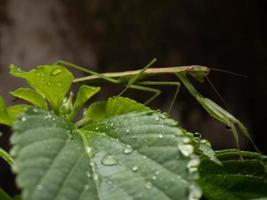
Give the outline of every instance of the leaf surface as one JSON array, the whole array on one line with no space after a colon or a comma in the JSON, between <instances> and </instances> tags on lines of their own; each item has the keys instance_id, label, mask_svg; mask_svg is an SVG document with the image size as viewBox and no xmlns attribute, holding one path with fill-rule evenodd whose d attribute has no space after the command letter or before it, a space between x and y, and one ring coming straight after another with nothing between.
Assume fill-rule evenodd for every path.
<instances>
[{"instance_id":1,"label":"leaf surface","mask_svg":"<svg viewBox=\"0 0 267 200\"><path fill-rule=\"evenodd\" d=\"M223 150L216 153L219 160L222 162L223 166L217 165L206 158L202 160L199 170L200 176L200 180L198 181L204 192L205 197L210 200L218 200L223 198L226 199L236 200L253 199L259 199L267 197L267 176L266 171L267 157L256 153L250 152L241 152L243 158L241 161L240 156L240 152L237 150Z\"/></svg>"},{"instance_id":2,"label":"leaf surface","mask_svg":"<svg viewBox=\"0 0 267 200\"><path fill-rule=\"evenodd\" d=\"M23 199L31 200L36 199L70 200L75 199L85 200L98 199L105 200L126 199L153 199L157 200L174 199L200 199L201 192L192 181L196 177L197 157L193 153L193 146L184 142L183 138L187 138L184 134L182 129L178 128L176 122L157 112L133 112L112 117L93 123L82 129L77 129L60 118L49 112L30 108L14 125L15 133L12 137L13 148L12 153L15 158L14 170L18 173L17 180L18 186L22 189Z\"/></svg>"}]
</instances>

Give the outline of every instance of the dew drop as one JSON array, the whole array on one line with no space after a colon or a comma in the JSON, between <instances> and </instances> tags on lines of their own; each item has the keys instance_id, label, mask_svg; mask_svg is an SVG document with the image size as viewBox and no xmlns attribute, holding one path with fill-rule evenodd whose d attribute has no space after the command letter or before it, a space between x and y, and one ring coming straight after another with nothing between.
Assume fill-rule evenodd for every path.
<instances>
[{"instance_id":1,"label":"dew drop","mask_svg":"<svg viewBox=\"0 0 267 200\"><path fill-rule=\"evenodd\" d=\"M21 121L25 122L26 121L26 117L24 115L21 119Z\"/></svg>"},{"instance_id":2,"label":"dew drop","mask_svg":"<svg viewBox=\"0 0 267 200\"><path fill-rule=\"evenodd\" d=\"M95 173L93 176L94 181L98 181L99 177L98 178L98 174Z\"/></svg>"},{"instance_id":3,"label":"dew drop","mask_svg":"<svg viewBox=\"0 0 267 200\"><path fill-rule=\"evenodd\" d=\"M114 158L109 155L105 156L101 162L102 164L108 166L112 166L117 164L117 162Z\"/></svg>"},{"instance_id":4,"label":"dew drop","mask_svg":"<svg viewBox=\"0 0 267 200\"><path fill-rule=\"evenodd\" d=\"M186 137L185 137L181 139L183 140L182 141L185 143L190 143L190 138Z\"/></svg>"},{"instance_id":5,"label":"dew drop","mask_svg":"<svg viewBox=\"0 0 267 200\"><path fill-rule=\"evenodd\" d=\"M51 86L51 82L47 82L47 86Z\"/></svg>"},{"instance_id":6,"label":"dew drop","mask_svg":"<svg viewBox=\"0 0 267 200\"><path fill-rule=\"evenodd\" d=\"M193 150L193 146L189 144L180 144L179 143L178 148L185 157L186 155L186 157L192 154L194 149Z\"/></svg>"},{"instance_id":7,"label":"dew drop","mask_svg":"<svg viewBox=\"0 0 267 200\"><path fill-rule=\"evenodd\" d=\"M152 176L152 179L155 180L158 178L156 176Z\"/></svg>"},{"instance_id":8,"label":"dew drop","mask_svg":"<svg viewBox=\"0 0 267 200\"><path fill-rule=\"evenodd\" d=\"M159 117L157 115L155 118L156 121L159 121Z\"/></svg>"},{"instance_id":9,"label":"dew drop","mask_svg":"<svg viewBox=\"0 0 267 200\"><path fill-rule=\"evenodd\" d=\"M56 83L57 86L61 87L64 86L60 83Z\"/></svg>"},{"instance_id":10,"label":"dew drop","mask_svg":"<svg viewBox=\"0 0 267 200\"><path fill-rule=\"evenodd\" d=\"M133 152L133 148L132 150L131 146L127 145L123 150L123 153L126 154L131 154Z\"/></svg>"},{"instance_id":11,"label":"dew drop","mask_svg":"<svg viewBox=\"0 0 267 200\"><path fill-rule=\"evenodd\" d=\"M92 148L87 146L86 148L85 146L85 150L88 155L91 155L93 149Z\"/></svg>"},{"instance_id":12,"label":"dew drop","mask_svg":"<svg viewBox=\"0 0 267 200\"><path fill-rule=\"evenodd\" d=\"M108 180L107 183L108 185L112 185L112 181L110 180Z\"/></svg>"},{"instance_id":13,"label":"dew drop","mask_svg":"<svg viewBox=\"0 0 267 200\"><path fill-rule=\"evenodd\" d=\"M200 137L202 137L201 133L197 132L193 133L194 137L202 138Z\"/></svg>"},{"instance_id":14,"label":"dew drop","mask_svg":"<svg viewBox=\"0 0 267 200\"><path fill-rule=\"evenodd\" d=\"M199 187L195 185L191 185L189 189L190 192L189 195L188 199L191 200L196 200L200 199L202 195L202 191Z\"/></svg>"},{"instance_id":15,"label":"dew drop","mask_svg":"<svg viewBox=\"0 0 267 200\"><path fill-rule=\"evenodd\" d=\"M145 184L145 188L147 189L151 189L152 187L152 186L151 182L147 181Z\"/></svg>"},{"instance_id":16,"label":"dew drop","mask_svg":"<svg viewBox=\"0 0 267 200\"><path fill-rule=\"evenodd\" d=\"M138 166L134 165L132 168L133 173L134 172L137 172L138 170Z\"/></svg>"},{"instance_id":17,"label":"dew drop","mask_svg":"<svg viewBox=\"0 0 267 200\"><path fill-rule=\"evenodd\" d=\"M125 131L128 133L131 131L128 129Z\"/></svg>"},{"instance_id":18,"label":"dew drop","mask_svg":"<svg viewBox=\"0 0 267 200\"><path fill-rule=\"evenodd\" d=\"M61 73L63 71L60 69L56 69L50 73L52 74L50 75L55 76Z\"/></svg>"},{"instance_id":19,"label":"dew drop","mask_svg":"<svg viewBox=\"0 0 267 200\"><path fill-rule=\"evenodd\" d=\"M158 136L159 138L163 138L163 134L159 134Z\"/></svg>"},{"instance_id":20,"label":"dew drop","mask_svg":"<svg viewBox=\"0 0 267 200\"><path fill-rule=\"evenodd\" d=\"M211 147L211 145L209 141L205 139L202 139L199 141L203 144L207 145L207 146Z\"/></svg>"},{"instance_id":21,"label":"dew drop","mask_svg":"<svg viewBox=\"0 0 267 200\"><path fill-rule=\"evenodd\" d=\"M188 162L187 167L190 173L193 173L198 171L198 168L200 161L198 157L196 157L194 158Z\"/></svg>"}]
</instances>

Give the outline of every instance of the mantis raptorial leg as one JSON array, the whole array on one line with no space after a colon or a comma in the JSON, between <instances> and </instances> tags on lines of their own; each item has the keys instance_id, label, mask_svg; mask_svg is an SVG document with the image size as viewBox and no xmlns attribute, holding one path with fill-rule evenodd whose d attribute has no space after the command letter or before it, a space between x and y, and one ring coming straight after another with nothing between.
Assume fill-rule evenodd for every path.
<instances>
[{"instance_id":1,"label":"mantis raptorial leg","mask_svg":"<svg viewBox=\"0 0 267 200\"><path fill-rule=\"evenodd\" d=\"M143 79L149 76L152 76L166 74L173 74L177 76L185 86L191 94L201 105L209 114L212 117L226 125L230 128L232 133L234 137L238 148L240 149L239 143L238 132L239 131L246 137L248 138L256 150L260 152L252 139L245 126L237 119L231 114L211 100L202 96L192 85L186 75L189 74L199 81L203 81L206 76L208 75L209 71L207 67L195 65L191 66L174 67L154 68L149 68L150 64L140 70L128 71L123 72L103 73L98 73L88 69L69 63L65 61L60 61L57 63L67 66L75 68L90 74L89 76L75 79L74 82L90 81L95 80L103 79L107 81L111 82L115 84L121 84L126 83L126 88L121 92L123 93L128 88L137 89L139 90L153 92L154 94L146 103L150 102L154 99L160 94L160 90L146 86L157 85L176 85L177 87L176 92L172 100L171 107L179 91L179 87L177 82L157 82L145 81L140 82L140 79ZM153 63L152 61L149 63Z\"/></svg>"},{"instance_id":2,"label":"mantis raptorial leg","mask_svg":"<svg viewBox=\"0 0 267 200\"><path fill-rule=\"evenodd\" d=\"M186 73L176 73L176 75L181 81L192 95L212 117L221 122L230 128L232 132L236 142L238 149L240 149L238 135L238 130L247 137L257 151L260 152L247 130L247 128L236 118L234 116L211 100L202 96L193 86L188 79L186 75Z\"/></svg>"}]
</instances>

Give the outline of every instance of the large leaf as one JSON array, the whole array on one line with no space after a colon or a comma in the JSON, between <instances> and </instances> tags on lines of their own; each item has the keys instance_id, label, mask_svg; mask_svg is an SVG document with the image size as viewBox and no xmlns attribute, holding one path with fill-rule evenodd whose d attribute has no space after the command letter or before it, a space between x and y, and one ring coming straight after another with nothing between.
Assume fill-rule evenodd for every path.
<instances>
[{"instance_id":1,"label":"large leaf","mask_svg":"<svg viewBox=\"0 0 267 200\"><path fill-rule=\"evenodd\" d=\"M73 76L71 72L70 72L65 68L59 65L44 65L40 66L37 68L27 72L18 67L14 65L10 65L10 72L13 76L18 77L25 79L32 88L33 88L40 94L47 98L50 103L55 110L58 109L64 98L71 85L73 78Z\"/></svg>"},{"instance_id":2,"label":"large leaf","mask_svg":"<svg viewBox=\"0 0 267 200\"><path fill-rule=\"evenodd\" d=\"M23 199L32 200L62 199L67 200L87 200L99 199L103 200L124 199L161 199L199 199L201 195L200 189L191 181L197 176L198 157L193 154L193 146L188 143L182 129L177 128L177 123L156 112L137 112L119 115L96 122L82 129L78 130L60 118L49 112L30 108L14 125L15 133L12 137L13 148L12 153L15 157L14 170L18 173L17 180L18 185L22 190Z\"/></svg>"},{"instance_id":3,"label":"large leaf","mask_svg":"<svg viewBox=\"0 0 267 200\"><path fill-rule=\"evenodd\" d=\"M218 151L217 156L222 163L224 165L222 166L217 165L206 158L201 161L200 169L199 170L200 174L200 178L199 183L204 191L204 195L207 199L212 200L221 200L221 198L234 200L255 199L267 198L267 172L266 168L267 164L267 157L256 153L248 152L241 152L242 158L240 160L240 152L237 150L225 150L223 151Z\"/></svg>"}]
</instances>

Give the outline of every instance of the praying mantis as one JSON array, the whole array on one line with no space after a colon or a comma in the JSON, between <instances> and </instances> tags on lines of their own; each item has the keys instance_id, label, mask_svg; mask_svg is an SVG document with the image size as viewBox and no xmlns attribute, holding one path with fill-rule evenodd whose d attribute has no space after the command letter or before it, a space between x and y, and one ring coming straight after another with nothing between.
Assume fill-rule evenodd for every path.
<instances>
[{"instance_id":1,"label":"praying mantis","mask_svg":"<svg viewBox=\"0 0 267 200\"><path fill-rule=\"evenodd\" d=\"M230 113L218 105L212 100L201 95L195 88L191 83L187 75L190 75L197 80L201 82L206 78L210 71L208 67L196 65L187 66L171 67L155 68L151 68L151 65L155 63L157 59L154 59L141 69L130 71L119 72L103 73L99 73L83 67L74 64L66 61L60 60L56 63L64 66L74 68L89 74L88 76L80 78L76 78L73 82L87 82L94 81L102 79L106 81L110 82L114 84L123 84L126 86L122 92L118 95L121 95L129 88L153 93L152 97L151 97L144 103L145 105L149 103L162 93L160 90L150 86L157 85L172 85L176 87L176 89L170 104L169 111L171 110L178 94L180 86L181 85L179 81L171 82L165 82L149 81L145 80L147 77L152 76L167 74L172 74L176 76L181 82L189 92L206 111L213 118L226 125L231 131L235 140L237 148L240 149L238 133L242 133L252 144L255 149L259 152L260 151L254 142L246 127L245 127L241 121L240 121Z\"/></svg>"}]
</instances>

